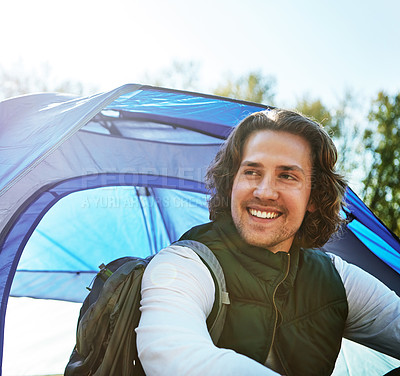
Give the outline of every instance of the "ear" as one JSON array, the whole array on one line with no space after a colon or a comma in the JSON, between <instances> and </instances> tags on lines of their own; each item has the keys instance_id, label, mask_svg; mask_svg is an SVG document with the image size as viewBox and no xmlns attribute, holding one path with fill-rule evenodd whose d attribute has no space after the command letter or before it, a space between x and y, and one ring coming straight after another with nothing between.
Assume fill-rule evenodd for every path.
<instances>
[{"instance_id":1,"label":"ear","mask_svg":"<svg viewBox=\"0 0 400 376\"><path fill-rule=\"evenodd\" d=\"M308 204L306 208L307 211L311 213L315 211L316 209L316 207L312 200L310 199Z\"/></svg>"}]
</instances>

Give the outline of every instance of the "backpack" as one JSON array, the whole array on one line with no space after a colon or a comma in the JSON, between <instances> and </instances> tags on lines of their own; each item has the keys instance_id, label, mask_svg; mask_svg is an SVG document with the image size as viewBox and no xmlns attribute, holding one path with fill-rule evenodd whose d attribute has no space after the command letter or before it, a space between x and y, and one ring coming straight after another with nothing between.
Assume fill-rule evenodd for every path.
<instances>
[{"instance_id":1,"label":"backpack","mask_svg":"<svg viewBox=\"0 0 400 376\"><path fill-rule=\"evenodd\" d=\"M89 294L83 302L78 320L76 339L76 344L66 367L64 375L69 376L82 376L86 375L111 376L145 375L137 354L135 329L138 325L140 317L141 281L145 268L155 255L146 258L130 257L124 257L113 261L105 266L100 264L101 269L96 276ZM218 261L208 247L201 243L189 240L184 240L172 244L175 245L189 247L196 252L210 271L215 284L215 300L213 308L207 319L207 324L212 341L216 344L220 336L224 324L227 306L229 299L222 269Z\"/></svg>"}]
</instances>

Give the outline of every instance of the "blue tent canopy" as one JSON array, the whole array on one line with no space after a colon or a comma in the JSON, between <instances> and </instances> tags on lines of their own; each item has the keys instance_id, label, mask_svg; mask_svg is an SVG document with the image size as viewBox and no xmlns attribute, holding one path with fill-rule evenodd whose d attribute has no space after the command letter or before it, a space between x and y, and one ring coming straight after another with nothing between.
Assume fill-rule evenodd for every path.
<instances>
[{"instance_id":1,"label":"blue tent canopy","mask_svg":"<svg viewBox=\"0 0 400 376\"><path fill-rule=\"evenodd\" d=\"M208 220L207 193L203 181L206 169L222 142L237 123L251 113L269 108L262 105L208 95L137 85L126 85L109 92L84 98L57 94L35 94L10 99L0 103L0 293L1 301L0 352L3 347L4 319L9 295L82 302L99 265L125 255L147 256L154 253L175 240L189 228ZM344 211L350 221L340 235L333 237L324 248L368 270L400 295L400 242L349 188L346 196L347 206Z\"/></svg>"}]
</instances>

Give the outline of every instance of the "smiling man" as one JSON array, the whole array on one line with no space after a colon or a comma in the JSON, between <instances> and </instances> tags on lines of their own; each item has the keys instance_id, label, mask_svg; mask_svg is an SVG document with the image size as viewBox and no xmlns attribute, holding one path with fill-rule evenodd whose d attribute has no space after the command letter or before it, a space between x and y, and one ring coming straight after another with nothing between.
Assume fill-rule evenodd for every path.
<instances>
[{"instance_id":1,"label":"smiling man","mask_svg":"<svg viewBox=\"0 0 400 376\"><path fill-rule=\"evenodd\" d=\"M242 238L249 244L264 248L274 253L281 251L288 252L307 211L313 210L313 206L310 201L312 169L310 145L302 137L285 132L279 132L266 130L257 132L249 136L244 146L242 161L233 182L231 198L231 214L236 227Z\"/></svg>"},{"instance_id":2,"label":"smiling man","mask_svg":"<svg viewBox=\"0 0 400 376\"><path fill-rule=\"evenodd\" d=\"M216 156L206 175L211 194L209 205L211 222L191 229L181 238L204 243L213 253L223 268L230 300L222 333L216 345L210 339L206 320L213 308L215 295L214 281L208 269L192 249L173 245L161 251L147 267L142 283L142 316L137 332L137 342L140 360L147 375L328 375L332 372L344 336L400 359L400 299L379 281L355 266L345 262L338 257L318 250L340 226L342 220L339 214L346 185L342 177L335 172L337 154L335 146L320 125L294 112L275 109L250 115L235 128Z\"/></svg>"}]
</instances>

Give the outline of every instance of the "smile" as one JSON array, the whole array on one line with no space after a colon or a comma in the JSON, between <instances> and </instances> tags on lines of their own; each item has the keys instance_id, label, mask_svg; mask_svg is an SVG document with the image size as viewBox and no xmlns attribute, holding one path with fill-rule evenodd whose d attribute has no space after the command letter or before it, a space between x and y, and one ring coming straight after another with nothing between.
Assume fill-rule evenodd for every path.
<instances>
[{"instance_id":1,"label":"smile","mask_svg":"<svg viewBox=\"0 0 400 376\"><path fill-rule=\"evenodd\" d=\"M280 214L277 212L275 212L263 211L249 208L249 211L251 215L256 217L259 218L268 219L272 219L277 218Z\"/></svg>"}]
</instances>

